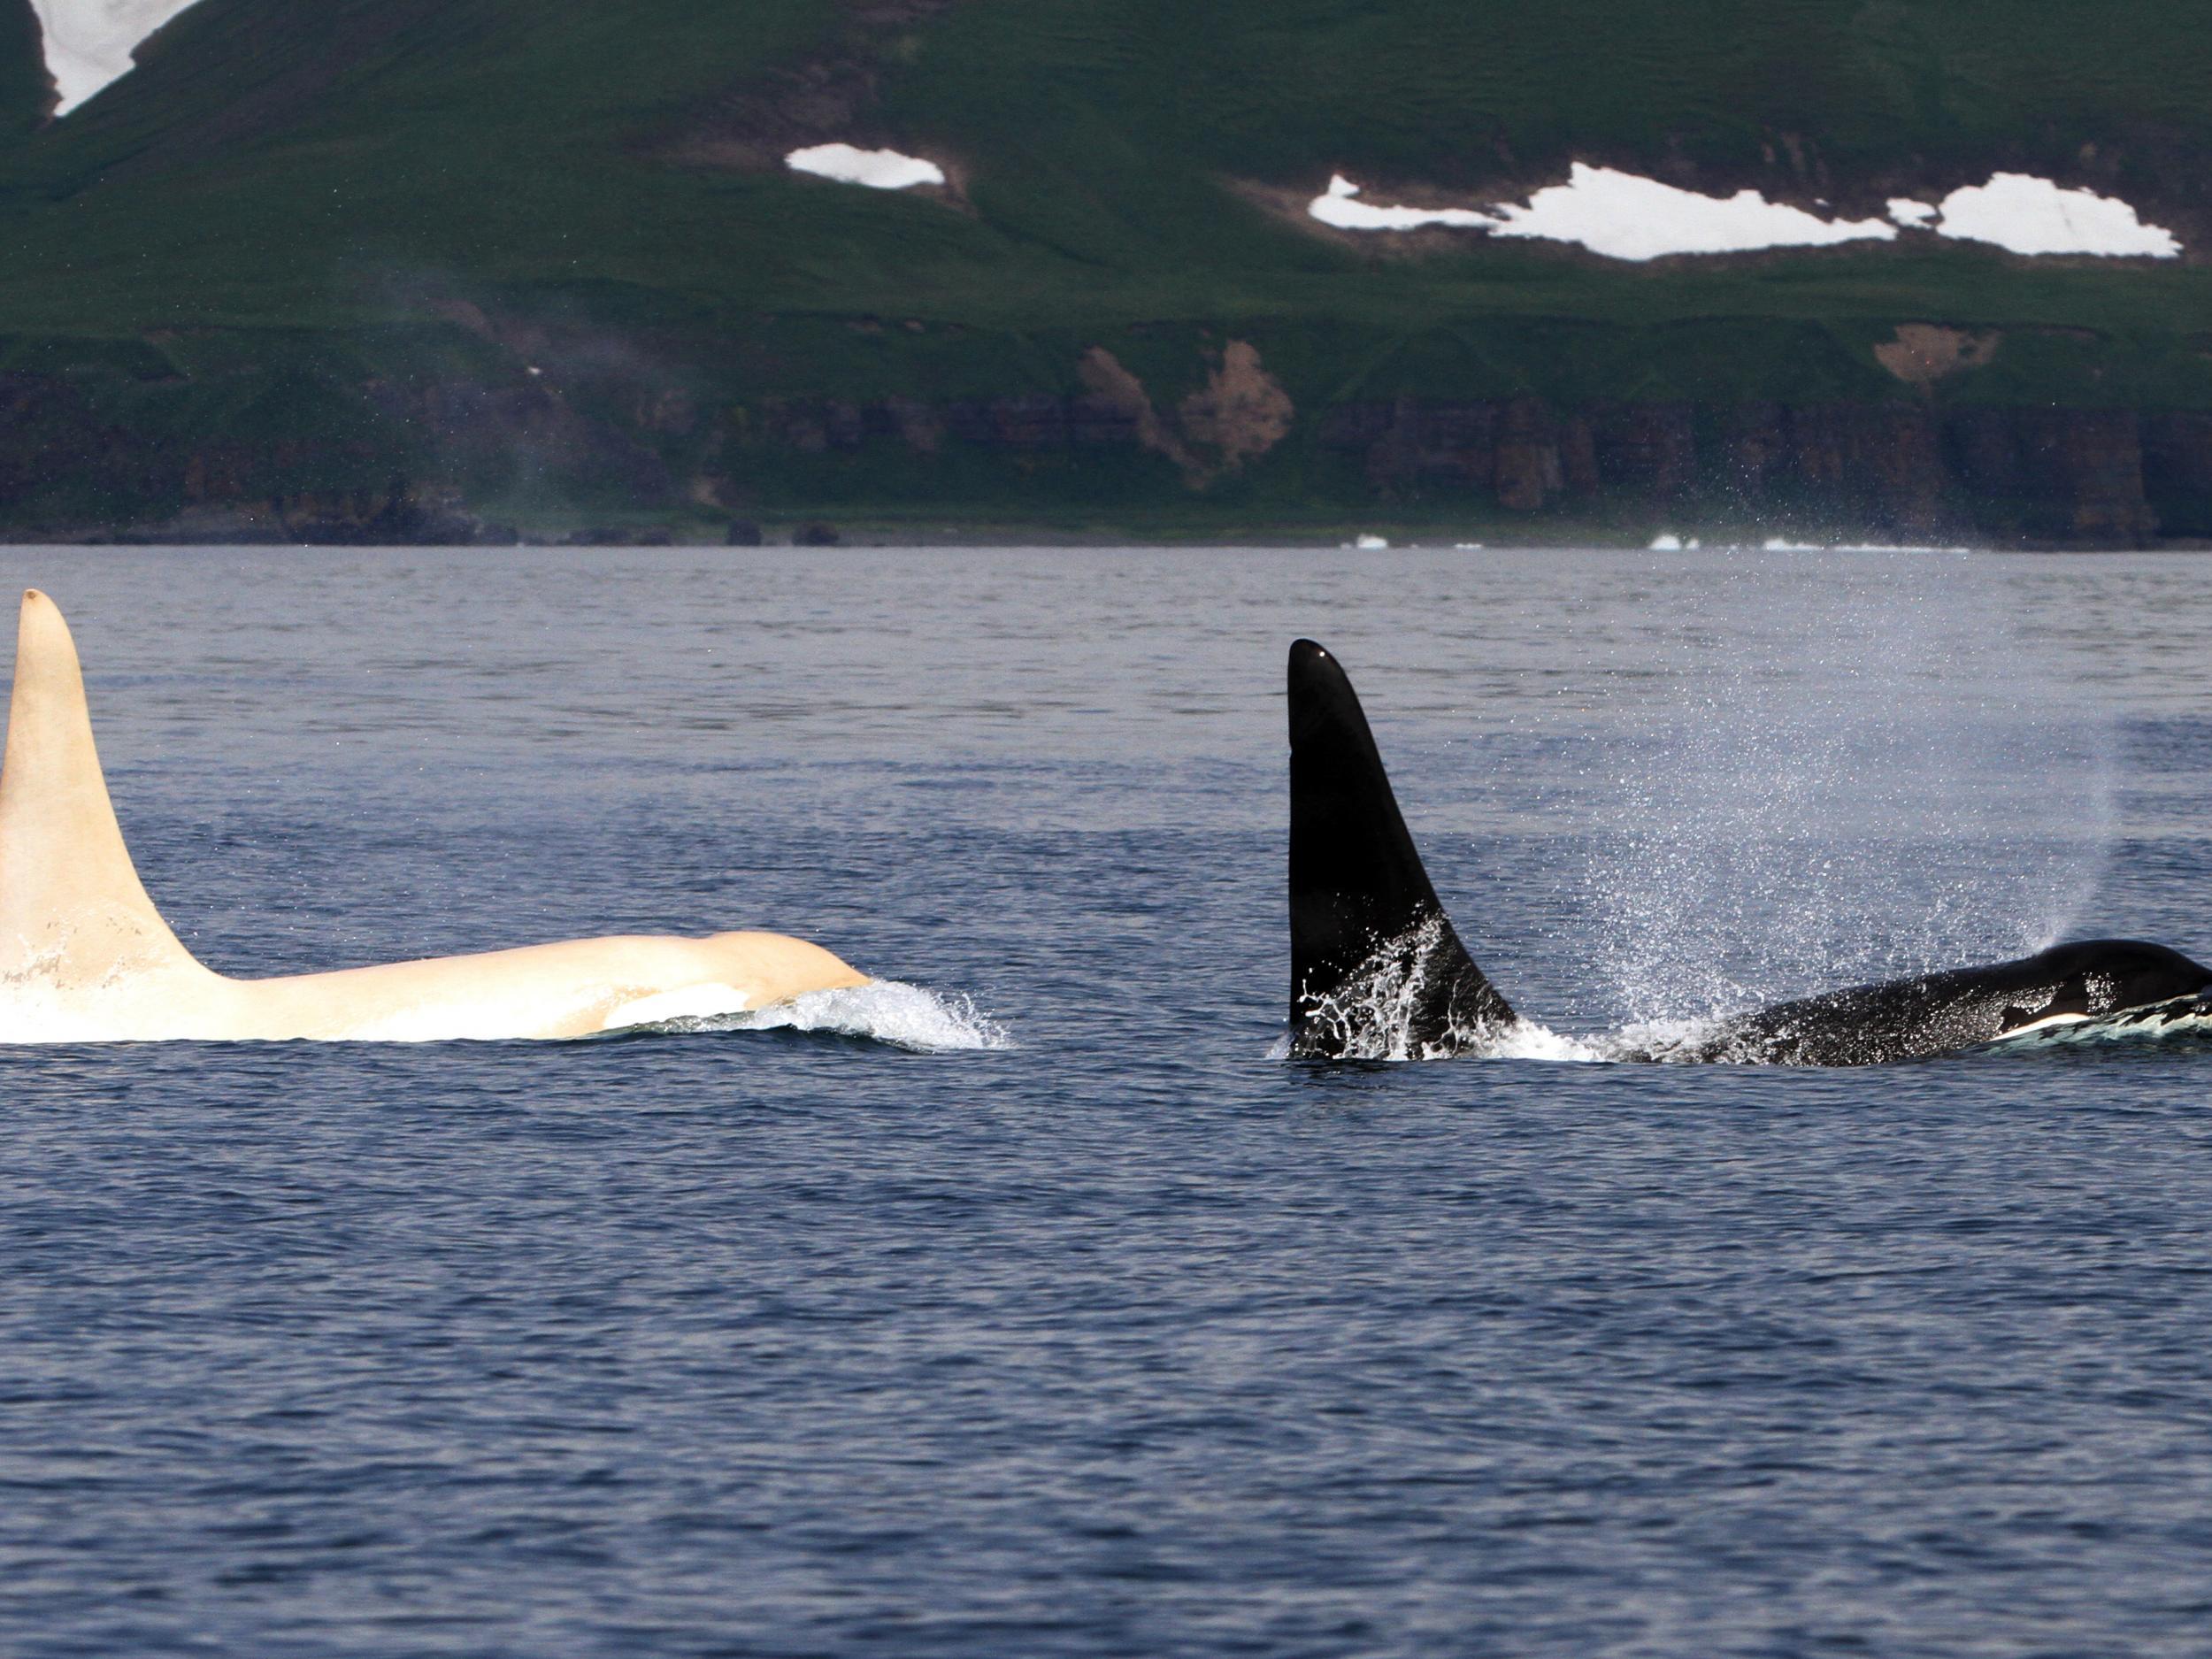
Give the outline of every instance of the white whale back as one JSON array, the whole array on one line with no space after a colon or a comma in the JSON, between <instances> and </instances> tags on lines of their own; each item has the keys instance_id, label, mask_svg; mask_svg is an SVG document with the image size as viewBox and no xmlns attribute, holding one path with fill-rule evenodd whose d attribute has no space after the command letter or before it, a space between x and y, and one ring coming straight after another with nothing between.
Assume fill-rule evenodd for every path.
<instances>
[{"instance_id":1,"label":"white whale back","mask_svg":"<svg viewBox=\"0 0 2212 1659\"><path fill-rule=\"evenodd\" d=\"M739 1015L812 993L867 987L872 979L821 947L779 933L740 931L695 938L627 935L574 940L471 955L272 978L233 979L212 972L187 952L146 894L121 833L98 758L76 649L58 606L35 589L23 601L4 758L0 764L0 1042L221 1040L419 1041L572 1038L635 1025Z\"/></svg>"},{"instance_id":2,"label":"white whale back","mask_svg":"<svg viewBox=\"0 0 2212 1659\"><path fill-rule=\"evenodd\" d=\"M35 979L58 990L78 989L129 976L200 968L156 910L139 877L114 813L96 747L77 650L59 609L43 593L27 591L21 608L4 760L0 766L0 977Z\"/></svg>"}]
</instances>

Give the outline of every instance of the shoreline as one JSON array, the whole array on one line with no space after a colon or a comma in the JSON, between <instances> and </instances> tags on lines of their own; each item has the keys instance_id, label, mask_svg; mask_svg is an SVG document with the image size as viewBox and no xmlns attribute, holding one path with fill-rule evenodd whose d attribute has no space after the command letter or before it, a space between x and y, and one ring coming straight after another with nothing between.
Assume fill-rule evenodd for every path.
<instances>
[{"instance_id":1,"label":"shoreline","mask_svg":"<svg viewBox=\"0 0 2212 1659\"><path fill-rule=\"evenodd\" d=\"M1971 538L1891 541L1862 533L1824 538L1766 531L1701 531L1653 539L1592 527L1482 539L1385 523L1330 533L1306 526L1245 526L1221 529L1075 529L1041 525L1002 525L970 527L872 523L837 527L829 539L807 539L793 526L766 526L757 539L733 540L726 534L641 532L589 534L515 533L462 539L163 534L157 531L0 531L0 548L241 550L286 548L306 551L628 550L682 548L809 552L977 549L1340 551L1376 555L1404 551L1483 553L1540 550L1672 554L1724 551L1780 555L1878 553L2039 555L2183 554L2212 552L2212 538L2154 538L2130 547L2108 542Z\"/></svg>"}]
</instances>

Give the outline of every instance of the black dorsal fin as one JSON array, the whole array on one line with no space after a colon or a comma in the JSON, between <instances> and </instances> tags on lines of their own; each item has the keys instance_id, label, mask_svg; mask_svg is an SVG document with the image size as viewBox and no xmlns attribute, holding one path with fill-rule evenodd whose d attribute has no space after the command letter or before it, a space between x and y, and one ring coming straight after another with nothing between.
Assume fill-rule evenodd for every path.
<instances>
[{"instance_id":1,"label":"black dorsal fin","mask_svg":"<svg viewBox=\"0 0 2212 1659\"><path fill-rule=\"evenodd\" d=\"M1358 698L1340 665L1317 643L1300 639L1290 649L1288 672L1291 787L1289 900L1292 952L1291 1031L1294 1053L1319 1057L1410 1057L1455 1051L1512 1023L1516 1016L1462 947L1439 901L1401 814Z\"/></svg>"}]
</instances>

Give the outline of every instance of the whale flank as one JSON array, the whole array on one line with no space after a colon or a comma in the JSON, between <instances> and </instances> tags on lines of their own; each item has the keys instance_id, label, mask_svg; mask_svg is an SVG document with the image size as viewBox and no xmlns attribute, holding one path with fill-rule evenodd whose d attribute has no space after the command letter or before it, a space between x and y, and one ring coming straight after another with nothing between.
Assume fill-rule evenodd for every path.
<instances>
[{"instance_id":1,"label":"whale flank","mask_svg":"<svg viewBox=\"0 0 2212 1659\"><path fill-rule=\"evenodd\" d=\"M757 1013L812 994L859 989L878 983L820 946L785 934L741 930L692 937L634 935L575 940L463 956L258 979L216 974L186 950L144 889L120 831L96 750L76 646L58 606L35 589L22 602L4 760L0 760L0 1041L422 1041L573 1039L616 1030Z\"/></svg>"},{"instance_id":2,"label":"whale flank","mask_svg":"<svg viewBox=\"0 0 2212 1659\"><path fill-rule=\"evenodd\" d=\"M1515 1011L1469 955L1437 898L1405 826L1360 703L1342 667L1317 642L1302 639L1290 647L1288 684L1291 772L1289 899L1292 973L1287 1054L1324 1060L1452 1058L1459 1056L1600 1058L1627 1062L1855 1066L1924 1058L1986 1047L2212 1033L2212 971L2162 944L2115 939L2067 942L2019 959L1853 987L1724 1018L1637 1028L1582 1041L1561 1037Z\"/></svg>"}]
</instances>

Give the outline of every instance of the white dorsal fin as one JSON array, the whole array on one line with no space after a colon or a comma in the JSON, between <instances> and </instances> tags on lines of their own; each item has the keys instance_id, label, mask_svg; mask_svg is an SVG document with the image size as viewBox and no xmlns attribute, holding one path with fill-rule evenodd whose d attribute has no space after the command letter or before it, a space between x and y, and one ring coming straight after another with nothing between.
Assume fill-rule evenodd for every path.
<instances>
[{"instance_id":1,"label":"white dorsal fin","mask_svg":"<svg viewBox=\"0 0 2212 1659\"><path fill-rule=\"evenodd\" d=\"M0 973L75 987L192 964L192 959L153 906L136 872L115 817L96 749L77 652L59 609L44 594L27 592L22 606L4 766L0 766Z\"/></svg>"}]
</instances>

